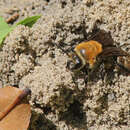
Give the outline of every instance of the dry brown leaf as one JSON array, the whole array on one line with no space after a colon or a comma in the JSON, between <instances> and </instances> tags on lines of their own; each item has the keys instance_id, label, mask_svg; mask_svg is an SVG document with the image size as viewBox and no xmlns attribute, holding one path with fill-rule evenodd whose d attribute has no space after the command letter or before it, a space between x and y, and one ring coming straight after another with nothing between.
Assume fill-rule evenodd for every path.
<instances>
[{"instance_id":1,"label":"dry brown leaf","mask_svg":"<svg viewBox=\"0 0 130 130\"><path fill-rule=\"evenodd\" d=\"M21 90L17 88L11 87L7 87L3 88L0 88L0 130L27 130L30 121L31 113L30 105L27 103L26 103L23 101L20 102L21 99L28 94L29 91L27 90Z\"/></svg>"}]
</instances>

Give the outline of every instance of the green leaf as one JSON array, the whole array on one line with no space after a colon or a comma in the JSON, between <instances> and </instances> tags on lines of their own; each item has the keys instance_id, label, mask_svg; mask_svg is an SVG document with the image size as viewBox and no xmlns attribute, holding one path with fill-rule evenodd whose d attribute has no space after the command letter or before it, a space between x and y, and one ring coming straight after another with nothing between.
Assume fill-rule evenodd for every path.
<instances>
[{"instance_id":1,"label":"green leaf","mask_svg":"<svg viewBox=\"0 0 130 130\"><path fill-rule=\"evenodd\" d=\"M14 25L10 27L1 16L0 19L0 45L1 45L3 41L6 37L16 26L21 25L26 25L24 26L32 27L41 16L39 15L40 16L36 16L28 17Z\"/></svg>"},{"instance_id":2,"label":"green leaf","mask_svg":"<svg viewBox=\"0 0 130 130\"><path fill-rule=\"evenodd\" d=\"M3 17L0 17L0 31L6 29L7 28L11 28L9 26L5 21Z\"/></svg>"},{"instance_id":3,"label":"green leaf","mask_svg":"<svg viewBox=\"0 0 130 130\"><path fill-rule=\"evenodd\" d=\"M0 45L1 45L3 41L8 34L12 29L10 27L4 20L1 16L0 19Z\"/></svg>"},{"instance_id":4,"label":"green leaf","mask_svg":"<svg viewBox=\"0 0 130 130\"><path fill-rule=\"evenodd\" d=\"M35 25L36 21L42 16L38 15L40 16L36 16L28 17L21 21L16 24L17 25L21 25L19 24L24 25L30 27L32 27L34 23Z\"/></svg>"}]
</instances>

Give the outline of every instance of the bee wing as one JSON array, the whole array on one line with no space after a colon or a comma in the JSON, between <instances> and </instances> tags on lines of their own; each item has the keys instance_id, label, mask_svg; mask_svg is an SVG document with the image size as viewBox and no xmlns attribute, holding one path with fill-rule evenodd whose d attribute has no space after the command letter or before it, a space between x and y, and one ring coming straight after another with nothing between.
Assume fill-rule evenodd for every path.
<instances>
[{"instance_id":1,"label":"bee wing","mask_svg":"<svg viewBox=\"0 0 130 130\"><path fill-rule=\"evenodd\" d=\"M101 58L105 58L114 56L118 57L119 56L128 56L129 54L119 48L115 47L107 47L107 49L106 47L100 55Z\"/></svg>"},{"instance_id":2,"label":"bee wing","mask_svg":"<svg viewBox=\"0 0 130 130\"><path fill-rule=\"evenodd\" d=\"M111 36L111 34L103 30L99 30L96 34L91 37L91 39L97 41L102 44L103 48L110 46L114 46L113 42L114 44L114 42Z\"/></svg>"}]
</instances>

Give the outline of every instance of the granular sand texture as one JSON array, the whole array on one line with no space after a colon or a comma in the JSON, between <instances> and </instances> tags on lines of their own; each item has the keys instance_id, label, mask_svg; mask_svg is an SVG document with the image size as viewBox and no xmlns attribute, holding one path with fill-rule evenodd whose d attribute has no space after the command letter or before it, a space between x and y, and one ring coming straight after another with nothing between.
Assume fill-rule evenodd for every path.
<instances>
[{"instance_id":1,"label":"granular sand texture","mask_svg":"<svg viewBox=\"0 0 130 130\"><path fill-rule=\"evenodd\" d=\"M105 82L100 79L94 81L90 84L86 84L84 78L84 72L81 72L77 75L67 68L67 63L70 59L63 51L56 46L56 44L61 46L64 50L69 50L79 43L87 40L91 35L92 31L96 28L105 30L106 32L110 32L115 44L118 46L125 44L130 44L130 0L54 0L28 0L30 1L23 0L19 1L15 0L0 0L0 15L7 19L13 14L17 12L19 15L18 21L28 16L38 15L41 14L41 17L35 25L31 28L23 26L19 26L7 36L0 51L0 87L9 85L16 86L23 88L27 87L31 89L32 93L30 101L32 108L33 115L30 125L30 130L84 130L130 130L130 77L122 74L118 76L115 73L114 83L110 85L106 85ZM130 48L124 49L130 53Z\"/></svg>"}]
</instances>

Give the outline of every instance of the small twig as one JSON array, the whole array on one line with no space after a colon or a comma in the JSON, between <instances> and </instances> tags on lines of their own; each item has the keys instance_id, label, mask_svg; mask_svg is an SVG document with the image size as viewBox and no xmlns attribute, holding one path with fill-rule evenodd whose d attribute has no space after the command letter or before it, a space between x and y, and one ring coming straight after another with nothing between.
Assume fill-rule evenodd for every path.
<instances>
[{"instance_id":1,"label":"small twig","mask_svg":"<svg viewBox=\"0 0 130 130\"><path fill-rule=\"evenodd\" d=\"M12 23L18 19L19 15L18 13L15 13L5 21L8 23Z\"/></svg>"}]
</instances>

